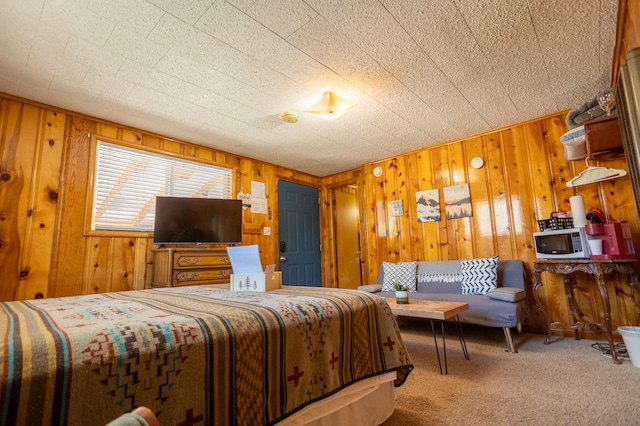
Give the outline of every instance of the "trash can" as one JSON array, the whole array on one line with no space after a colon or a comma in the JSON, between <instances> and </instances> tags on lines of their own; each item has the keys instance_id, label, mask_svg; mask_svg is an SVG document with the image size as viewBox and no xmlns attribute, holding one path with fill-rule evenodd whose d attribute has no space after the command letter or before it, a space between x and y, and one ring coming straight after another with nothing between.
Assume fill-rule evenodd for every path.
<instances>
[{"instance_id":1,"label":"trash can","mask_svg":"<svg viewBox=\"0 0 640 426\"><path fill-rule=\"evenodd\" d=\"M620 326L617 330L621 335L633 366L640 368L640 327L636 326Z\"/></svg>"}]
</instances>

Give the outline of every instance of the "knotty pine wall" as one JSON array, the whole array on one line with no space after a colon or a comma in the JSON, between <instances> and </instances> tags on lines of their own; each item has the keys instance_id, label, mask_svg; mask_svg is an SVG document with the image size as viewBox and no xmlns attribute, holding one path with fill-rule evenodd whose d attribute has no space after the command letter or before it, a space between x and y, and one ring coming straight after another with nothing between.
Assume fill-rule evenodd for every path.
<instances>
[{"instance_id":1,"label":"knotty pine wall","mask_svg":"<svg viewBox=\"0 0 640 426\"><path fill-rule=\"evenodd\" d=\"M258 161L240 157L3 95L0 99L0 215L0 300L62 296L144 288L150 281L151 250L153 246L149 238L112 236L108 237L84 236L84 227L88 193L89 133L99 135L224 164L236 170L236 191L249 191L251 179L265 182L272 217L245 212L244 222L273 227L272 236L244 234L244 244L259 244L263 263L277 263L277 180L282 179L320 187L324 286L335 287L335 271L331 194L332 188L354 183L358 189L362 226L363 282L373 282L381 261L461 259L497 255L505 259L523 259L530 273L534 255L532 234L537 228L537 218L547 218L552 211L570 208L568 199L575 192L564 184L586 167L584 163L565 161L558 137L566 131L563 113L365 165L361 168L321 179ZM415 214L415 191L438 188L442 202L442 187L469 182L473 209L473 217L418 224ZM598 206L612 219L630 221L636 247L640 247L640 226L629 178L625 177L617 180L578 187L576 193L584 196L587 207ZM609 281L614 326L635 323L636 310L624 279L617 277ZM562 279L545 273L541 295L553 320L569 320ZM582 319L591 320L591 306L599 313L600 298L591 284L591 277L578 276L576 283L580 305L585 307ZM625 157L619 152L597 158L597 165L626 169ZM403 201L405 214L400 217L391 217L387 204L396 198ZM544 332L542 320L535 310L525 325L528 330ZM469 162L476 155L485 158L483 169L470 169ZM384 170L382 177L373 177L372 170L379 164Z\"/></svg>"},{"instance_id":2,"label":"knotty pine wall","mask_svg":"<svg viewBox=\"0 0 640 426\"><path fill-rule=\"evenodd\" d=\"M586 208L598 207L612 220L630 221L636 249L640 253L640 222L629 177L572 188L566 187L566 182L586 168L585 161L566 161L559 138L567 130L564 120L565 114L561 113L477 136L408 153L364 166L359 181L362 206L364 281L374 282L380 263L384 261L442 260L465 259L498 255L502 259L521 259L526 262L530 287L532 263L535 259L532 233L538 230L537 219L547 219L552 211L570 210L569 198L575 194L584 196ZM637 313L626 278L617 276L608 281L614 327L621 324L636 324ZM543 286L540 293L552 321L572 322L565 298L563 277L542 273ZM469 183L472 206L472 217L449 220L444 215L443 187ZM591 312L601 312L601 299L592 277L581 273L575 275L577 301L584 311L580 319L592 322L601 320ZM443 217L439 222L418 223L416 216L416 191L438 189ZM591 164L626 169L626 161L622 151L597 157ZM546 326L540 313L535 309L524 327L530 331L545 332ZM404 216L392 217L388 203L394 200L403 200ZM480 169L470 168L470 160L475 157L482 157L486 164ZM355 175L334 175L329 180L336 182L353 180ZM372 172L375 166L382 166L383 176L375 177ZM529 291L531 306L536 307Z\"/></svg>"},{"instance_id":3,"label":"knotty pine wall","mask_svg":"<svg viewBox=\"0 0 640 426\"><path fill-rule=\"evenodd\" d=\"M616 43L613 60L612 69L612 80L611 84L612 88L616 84L620 65L623 63L627 52L636 47L640 46L640 3L636 0L619 0L616 34Z\"/></svg>"},{"instance_id":4,"label":"knotty pine wall","mask_svg":"<svg viewBox=\"0 0 640 426\"><path fill-rule=\"evenodd\" d=\"M382 261L455 259L497 255L506 259L522 259L526 263L529 283L529 301L534 311L525 324L525 329L546 333L546 326L531 297L531 269L535 256L532 233L537 230L537 218L547 218L551 211L570 209L569 197L575 194L583 195L587 207L600 207L612 220L628 220L631 226L636 250L640 256L640 224L629 177L570 189L565 182L587 167L583 162L565 161L558 137L566 131L563 113L474 137L437 146L367 165L357 172L339 174L323 179L323 183L331 187L356 182L360 194L362 229L363 282L373 282ZM438 188L442 200L442 188L449 185L469 182L474 216L470 218L419 224L415 218L415 191ZM612 87L616 84L619 67L628 51L640 45L640 2L633 0L619 0L616 41L612 67ZM638 310L624 276L608 279L608 291L612 309L613 326L638 323ZM552 321L571 322L562 278L543 272L540 295ZM602 321L597 313L602 311L601 299L593 285L593 278L580 273L573 276L578 304L584 312L578 312L578 319ZM622 152L598 157L595 165L626 169L627 165ZM387 202L396 199L403 200L405 215L401 217L390 217ZM485 166L477 171L469 167L469 160L477 155L485 158ZM373 177L372 170L379 165L386 171L380 178ZM330 212L330 199L324 199L325 212ZM331 262L326 262L325 271L334 271ZM597 337L590 333L584 333L589 337Z\"/></svg>"},{"instance_id":5,"label":"knotty pine wall","mask_svg":"<svg viewBox=\"0 0 640 426\"><path fill-rule=\"evenodd\" d=\"M318 187L321 179L284 168L175 140L4 95L0 97L0 278L0 301L97 293L144 288L150 284L152 238L136 236L85 236L85 218L88 213L89 171L90 133L226 166L235 170L235 191L250 192L251 180L265 182L270 215L252 214L250 209L244 212L243 222L277 229L277 180L281 179ZM259 244L263 264L277 263L277 232L270 236L243 234L243 244Z\"/></svg>"}]
</instances>

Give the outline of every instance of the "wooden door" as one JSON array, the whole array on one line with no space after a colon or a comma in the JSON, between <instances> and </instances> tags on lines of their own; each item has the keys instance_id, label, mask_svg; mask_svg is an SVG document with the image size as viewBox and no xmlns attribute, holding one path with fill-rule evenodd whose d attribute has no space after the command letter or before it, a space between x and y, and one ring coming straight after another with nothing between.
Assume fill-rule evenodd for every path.
<instances>
[{"instance_id":1,"label":"wooden door","mask_svg":"<svg viewBox=\"0 0 640 426\"><path fill-rule=\"evenodd\" d=\"M289 285L322 286L319 223L319 210L318 189L312 187L280 180L278 184L278 227L279 269L282 273L282 284Z\"/></svg>"},{"instance_id":2,"label":"wooden door","mask_svg":"<svg viewBox=\"0 0 640 426\"><path fill-rule=\"evenodd\" d=\"M361 283L361 259L359 235L359 213L356 195L354 191L344 191L341 189L334 190L334 207L336 251L336 260L338 276L338 287L356 289Z\"/></svg>"}]
</instances>

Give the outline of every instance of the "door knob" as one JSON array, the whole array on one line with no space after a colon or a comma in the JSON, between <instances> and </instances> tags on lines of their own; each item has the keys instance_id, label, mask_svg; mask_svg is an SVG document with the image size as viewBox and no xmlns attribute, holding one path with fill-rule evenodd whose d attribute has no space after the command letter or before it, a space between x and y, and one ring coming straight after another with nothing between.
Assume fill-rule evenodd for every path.
<instances>
[{"instance_id":1,"label":"door knob","mask_svg":"<svg viewBox=\"0 0 640 426\"><path fill-rule=\"evenodd\" d=\"M288 259L284 256L280 256L279 259L282 263L283 262L287 260Z\"/></svg>"}]
</instances>

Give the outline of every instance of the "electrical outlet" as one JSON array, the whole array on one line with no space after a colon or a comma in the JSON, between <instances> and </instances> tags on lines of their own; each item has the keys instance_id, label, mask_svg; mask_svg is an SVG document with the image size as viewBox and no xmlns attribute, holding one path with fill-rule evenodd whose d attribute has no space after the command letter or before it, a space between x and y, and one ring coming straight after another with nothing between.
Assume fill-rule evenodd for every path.
<instances>
[{"instance_id":1,"label":"electrical outlet","mask_svg":"<svg viewBox=\"0 0 640 426\"><path fill-rule=\"evenodd\" d=\"M271 228L269 227L264 227L263 229L263 233L266 237L267 236L271 235Z\"/></svg>"}]
</instances>

